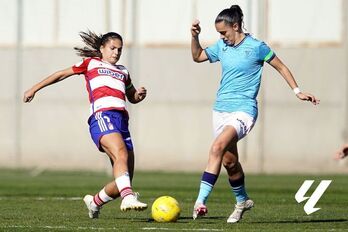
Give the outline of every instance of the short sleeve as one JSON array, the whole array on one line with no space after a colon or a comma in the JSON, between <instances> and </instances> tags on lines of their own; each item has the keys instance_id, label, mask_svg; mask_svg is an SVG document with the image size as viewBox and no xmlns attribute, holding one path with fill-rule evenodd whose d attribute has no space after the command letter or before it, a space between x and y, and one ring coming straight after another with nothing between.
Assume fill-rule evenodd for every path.
<instances>
[{"instance_id":1,"label":"short sleeve","mask_svg":"<svg viewBox=\"0 0 348 232\"><path fill-rule=\"evenodd\" d=\"M87 70L88 65L91 59L89 58L85 59L83 59L83 60L77 63L73 66L72 67L73 70L75 74L81 74L86 72Z\"/></svg>"},{"instance_id":2,"label":"short sleeve","mask_svg":"<svg viewBox=\"0 0 348 232\"><path fill-rule=\"evenodd\" d=\"M128 69L125 66L121 65L117 65L117 68L122 71L125 75L125 85L126 89L128 89L132 87L132 83Z\"/></svg>"},{"instance_id":3,"label":"short sleeve","mask_svg":"<svg viewBox=\"0 0 348 232\"><path fill-rule=\"evenodd\" d=\"M219 49L220 51L219 41L217 42L213 45L210 46L205 49L204 50L210 62L213 63L219 61Z\"/></svg>"},{"instance_id":4,"label":"short sleeve","mask_svg":"<svg viewBox=\"0 0 348 232\"><path fill-rule=\"evenodd\" d=\"M262 42L261 43L259 49L259 58L260 60L268 63L276 56L275 54L266 43Z\"/></svg>"}]
</instances>

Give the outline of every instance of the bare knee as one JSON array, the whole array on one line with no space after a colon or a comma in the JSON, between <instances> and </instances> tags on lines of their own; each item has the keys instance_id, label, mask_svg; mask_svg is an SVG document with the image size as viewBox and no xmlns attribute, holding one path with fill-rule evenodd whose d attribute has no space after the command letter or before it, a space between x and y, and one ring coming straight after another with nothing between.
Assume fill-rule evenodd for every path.
<instances>
[{"instance_id":1,"label":"bare knee","mask_svg":"<svg viewBox=\"0 0 348 232\"><path fill-rule=\"evenodd\" d=\"M224 166L226 170L228 170L232 171L237 169L239 165L238 166L239 162L237 158L233 158L229 157L229 158L224 157L223 160L223 166Z\"/></svg>"},{"instance_id":2,"label":"bare knee","mask_svg":"<svg viewBox=\"0 0 348 232\"><path fill-rule=\"evenodd\" d=\"M210 155L216 157L220 157L218 158L222 157L222 156L224 152L225 147L220 143L214 143L211 148Z\"/></svg>"}]
</instances>

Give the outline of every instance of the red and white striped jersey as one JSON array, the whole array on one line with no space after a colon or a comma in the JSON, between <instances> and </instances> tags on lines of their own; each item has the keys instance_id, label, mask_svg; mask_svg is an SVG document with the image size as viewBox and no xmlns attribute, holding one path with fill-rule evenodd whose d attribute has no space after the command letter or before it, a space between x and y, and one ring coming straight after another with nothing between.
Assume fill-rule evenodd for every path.
<instances>
[{"instance_id":1,"label":"red and white striped jersey","mask_svg":"<svg viewBox=\"0 0 348 232\"><path fill-rule=\"evenodd\" d=\"M89 96L90 106L90 110L91 114L101 111L112 110L117 110L126 111L126 88L132 85L130 77L128 71L124 66L120 65L113 65L109 63L102 61L100 58L94 57L92 58L87 58L80 62L74 65L72 68L75 74L84 74L86 82L86 86Z\"/></svg>"}]
</instances>

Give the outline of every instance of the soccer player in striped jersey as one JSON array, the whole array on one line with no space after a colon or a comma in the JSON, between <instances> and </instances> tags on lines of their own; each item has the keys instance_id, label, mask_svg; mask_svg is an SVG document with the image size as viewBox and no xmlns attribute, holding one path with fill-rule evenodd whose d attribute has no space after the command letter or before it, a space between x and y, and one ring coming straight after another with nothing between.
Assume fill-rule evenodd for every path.
<instances>
[{"instance_id":1,"label":"soccer player in striped jersey","mask_svg":"<svg viewBox=\"0 0 348 232\"><path fill-rule=\"evenodd\" d=\"M313 95L300 91L296 82L290 71L275 54L265 43L254 38L249 34L243 32L242 26L243 22L243 13L241 9L238 5L234 5L220 12L215 21L215 26L217 31L220 35L220 39L214 44L205 49L202 48L199 41L199 36L201 29L198 20L193 21L191 29L191 51L194 62L203 62L208 60L212 63L220 61L222 68L222 77L213 111L213 123L215 138L209 152L209 157L207 166L202 176L199 193L194 206L193 213L193 219L206 214L207 212L206 202L215 184L221 169L222 164L227 171L229 183L236 198L236 204L234 210L227 220L228 223L237 223L242 217L244 212L252 208L254 203L249 197L245 189L244 174L242 167L238 159L238 155L237 142L249 133L253 127L257 117L258 111L256 98L259 90L261 79L261 75L264 62L268 63L279 72L294 92L297 98L304 101L309 101L315 105L320 102Z\"/></svg>"},{"instance_id":2,"label":"soccer player in striped jersey","mask_svg":"<svg viewBox=\"0 0 348 232\"><path fill-rule=\"evenodd\" d=\"M147 204L143 203L138 200L138 194L134 193L131 185L134 169L134 157L133 146L128 126L129 117L126 108L126 97L130 103L139 103L146 97L147 91L144 87L136 89L132 83L128 70L123 66L117 64L122 53L123 43L122 37L118 33L112 32L102 35L98 35L90 31L86 32L81 32L80 35L86 46L82 48L74 47L78 55L84 58L82 61L72 66L54 73L35 85L24 93L24 102L31 102L38 91L47 86L56 83L76 74L83 74L85 79L90 103L90 116L88 120L91 136L98 149L108 155L111 161L113 169L114 180L109 183L95 195L85 195L84 201L88 209L90 218L98 218L101 207L105 204L121 196L122 200L120 208L124 211L132 209L139 210L143 210L147 208Z\"/></svg>"}]
</instances>

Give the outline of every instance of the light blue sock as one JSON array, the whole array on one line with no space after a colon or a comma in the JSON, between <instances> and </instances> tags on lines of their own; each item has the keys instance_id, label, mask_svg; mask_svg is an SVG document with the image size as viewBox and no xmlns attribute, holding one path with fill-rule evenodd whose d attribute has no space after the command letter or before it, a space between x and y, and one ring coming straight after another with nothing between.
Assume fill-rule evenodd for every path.
<instances>
[{"instance_id":1,"label":"light blue sock","mask_svg":"<svg viewBox=\"0 0 348 232\"><path fill-rule=\"evenodd\" d=\"M234 194L235 195L237 204L246 201L248 198L248 196L245 189L244 178L244 174L240 179L234 180L229 180L230 186L231 184L232 191Z\"/></svg>"},{"instance_id":2,"label":"light blue sock","mask_svg":"<svg viewBox=\"0 0 348 232\"><path fill-rule=\"evenodd\" d=\"M196 201L197 202L205 204L209 196L212 191L215 184L218 176L217 175L206 172L204 172L202 176L200 187L199 194Z\"/></svg>"}]
</instances>

